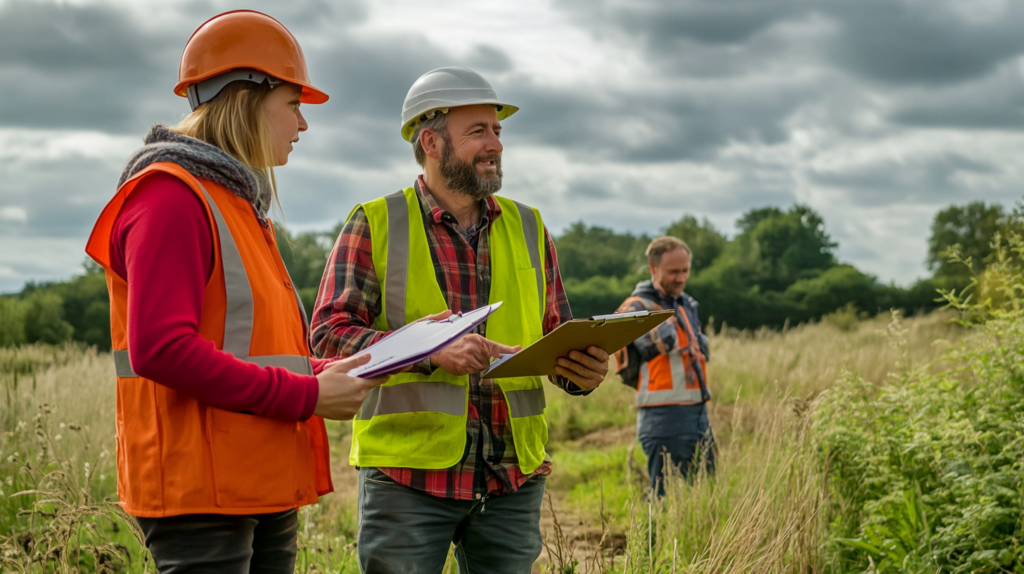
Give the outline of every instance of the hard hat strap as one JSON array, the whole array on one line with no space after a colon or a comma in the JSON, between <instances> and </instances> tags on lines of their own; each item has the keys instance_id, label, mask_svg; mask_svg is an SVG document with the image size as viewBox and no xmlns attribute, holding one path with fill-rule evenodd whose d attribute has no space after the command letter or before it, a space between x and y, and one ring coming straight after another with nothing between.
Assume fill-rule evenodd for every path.
<instances>
[{"instance_id":1,"label":"hard hat strap","mask_svg":"<svg viewBox=\"0 0 1024 574\"><path fill-rule=\"evenodd\" d=\"M226 86L232 82L240 80L250 81L257 84L268 83L272 89L284 82L280 80L262 72L252 69L235 69L224 74L213 77L187 87L186 91L192 112L200 105L211 100L219 94Z\"/></svg>"}]
</instances>

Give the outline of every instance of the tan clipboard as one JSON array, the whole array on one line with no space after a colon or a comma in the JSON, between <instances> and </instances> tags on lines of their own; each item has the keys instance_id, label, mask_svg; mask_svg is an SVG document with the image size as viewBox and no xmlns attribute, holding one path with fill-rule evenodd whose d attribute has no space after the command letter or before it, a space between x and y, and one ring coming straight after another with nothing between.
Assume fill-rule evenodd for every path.
<instances>
[{"instance_id":1,"label":"tan clipboard","mask_svg":"<svg viewBox=\"0 0 1024 574\"><path fill-rule=\"evenodd\" d=\"M674 310L650 312L646 311L600 316L589 319L579 319L566 322L541 339L514 355L497 360L483 376L487 378L500 378L553 375L557 374L555 369L558 358L567 356L573 350L585 351L589 346L597 346L610 354L624 347L674 315Z\"/></svg>"}]
</instances>

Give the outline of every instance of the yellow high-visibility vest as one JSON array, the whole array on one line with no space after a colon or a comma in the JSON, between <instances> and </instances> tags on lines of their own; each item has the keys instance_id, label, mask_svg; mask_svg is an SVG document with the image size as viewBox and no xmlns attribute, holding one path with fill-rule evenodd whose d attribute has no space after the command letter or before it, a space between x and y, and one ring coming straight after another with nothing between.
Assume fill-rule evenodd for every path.
<instances>
[{"instance_id":1,"label":"yellow high-visibility vest","mask_svg":"<svg viewBox=\"0 0 1024 574\"><path fill-rule=\"evenodd\" d=\"M355 466L442 469L454 466L464 454L467 438L469 376L457 376L438 368L429 376L411 373L397 374L367 397L354 421L350 463ZM381 290L381 314L375 319L375 328L382 331L397 329L420 318L447 310L447 304L436 278L417 191L412 187L361 205L370 225L373 262ZM538 210L495 195L502 215L491 223L489 233L490 271L490 303L504 303L486 322L486 338L508 346L527 346L541 338L546 286L544 267L544 227ZM515 448L521 470L529 475L544 462L548 434L543 383L540 377L497 379L507 403Z\"/></svg>"}]
</instances>

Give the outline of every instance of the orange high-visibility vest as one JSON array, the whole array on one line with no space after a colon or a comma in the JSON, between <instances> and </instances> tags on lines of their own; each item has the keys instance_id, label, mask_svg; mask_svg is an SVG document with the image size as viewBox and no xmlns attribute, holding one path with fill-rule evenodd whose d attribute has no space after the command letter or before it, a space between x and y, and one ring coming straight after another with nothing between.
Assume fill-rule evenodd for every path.
<instances>
[{"instance_id":1,"label":"orange high-visibility vest","mask_svg":"<svg viewBox=\"0 0 1024 574\"><path fill-rule=\"evenodd\" d=\"M696 336L685 312L677 312L675 316L669 320L675 324L677 335L677 347L655 357L641 366L636 395L636 407L646 407L679 404L696 404L708 401L711 397L707 387L706 370L706 359L700 351ZM647 310L659 310L663 308L650 300L635 296L627 299L623 306L639 301ZM680 315L684 319L681 325L677 319Z\"/></svg>"},{"instance_id":2,"label":"orange high-visibility vest","mask_svg":"<svg viewBox=\"0 0 1024 574\"><path fill-rule=\"evenodd\" d=\"M214 266L206 288L199 333L239 359L265 366L280 366L297 373L312 375L305 315L276 246L273 228L261 225L250 203L215 182L197 179L175 163L155 163L140 172L121 187L100 215L85 251L104 267L111 301L111 329L117 380L116 435L119 504L132 516L157 517L204 513L240 515L278 512L317 502L318 496L332 491L326 430L323 421L315 416L304 422L290 422L214 408L152 380L137 376L130 366L127 329L128 283L111 270L109 247L113 225L128 197L146 176L161 171L177 177L196 193L206 210L214 245Z\"/></svg>"}]
</instances>

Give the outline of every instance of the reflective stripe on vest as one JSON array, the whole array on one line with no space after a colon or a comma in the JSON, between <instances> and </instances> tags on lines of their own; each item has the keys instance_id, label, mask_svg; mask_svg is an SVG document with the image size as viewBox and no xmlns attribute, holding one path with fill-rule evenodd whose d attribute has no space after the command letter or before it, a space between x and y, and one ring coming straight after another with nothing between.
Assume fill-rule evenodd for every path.
<instances>
[{"instance_id":1,"label":"reflective stripe on vest","mask_svg":"<svg viewBox=\"0 0 1024 574\"><path fill-rule=\"evenodd\" d=\"M704 358L697 347L695 336L685 309L678 308L675 316L678 346L686 339L686 345L641 365L635 403L637 407L654 406L672 404L692 404L705 402L712 399L706 383ZM660 363L659 367L667 362L670 381L658 380L653 391L650 387L650 363L667 357L668 361ZM686 388L686 368L681 353L688 353L690 357L690 365L698 382L698 388ZM641 296L633 295L625 301L638 300L646 310L662 310L661 306L649 299ZM664 373L664 369L658 368L658 373ZM682 317L682 325L678 320Z\"/></svg>"},{"instance_id":2,"label":"reflective stripe on vest","mask_svg":"<svg viewBox=\"0 0 1024 574\"><path fill-rule=\"evenodd\" d=\"M357 420L368 420L374 416L391 414L421 412L435 412L458 416L465 415L465 388L442 382L411 382L393 386L374 388L365 399L357 416Z\"/></svg>"},{"instance_id":3,"label":"reflective stripe on vest","mask_svg":"<svg viewBox=\"0 0 1024 574\"><path fill-rule=\"evenodd\" d=\"M252 289L239 250L218 206L204 186L197 180L206 198L215 220L221 245L221 259L225 283L226 305L223 350L241 360L263 366L282 367L296 374L313 375L312 366L308 357L296 355L248 356L252 340L254 316L254 303ZM131 366L128 350L113 350L116 376L122 378L138 377ZM304 333L308 334L308 320L298 292L293 288L303 322Z\"/></svg>"},{"instance_id":4,"label":"reflective stripe on vest","mask_svg":"<svg viewBox=\"0 0 1024 574\"><path fill-rule=\"evenodd\" d=\"M392 414L420 412L435 412L458 416L465 415L465 387L439 382L411 382L398 385L374 388L364 401L356 420L370 420L373 416ZM543 414L546 405L546 401L543 388L509 391L507 396L512 418L519 418Z\"/></svg>"},{"instance_id":5,"label":"reflective stripe on vest","mask_svg":"<svg viewBox=\"0 0 1024 574\"><path fill-rule=\"evenodd\" d=\"M522 221L522 225L532 266L536 271L537 291L540 295L545 293L544 281L542 271L542 263L540 259L540 247L538 243L539 231L536 217L532 209L525 205L513 200L513 202L517 207Z\"/></svg>"},{"instance_id":6,"label":"reflective stripe on vest","mask_svg":"<svg viewBox=\"0 0 1024 574\"><path fill-rule=\"evenodd\" d=\"M386 197L388 216L388 264L385 285L386 318L390 329L396 330L405 325L405 307L406 291L409 272L408 260L409 230L409 211L403 191L399 191Z\"/></svg>"},{"instance_id":7,"label":"reflective stripe on vest","mask_svg":"<svg viewBox=\"0 0 1024 574\"><path fill-rule=\"evenodd\" d=\"M510 391L506 391L506 397L510 410L512 418L519 418L545 414L546 400L543 387L534 389L526 389Z\"/></svg>"},{"instance_id":8,"label":"reflective stripe on vest","mask_svg":"<svg viewBox=\"0 0 1024 574\"><path fill-rule=\"evenodd\" d=\"M636 406L641 407L667 404L690 403L699 403L704 402L701 389L697 388L691 389L686 389L686 375L681 354L677 351L673 351L668 354L672 381L671 389L649 391L650 379L648 363L644 363L641 367L639 384L636 396Z\"/></svg>"},{"instance_id":9,"label":"reflective stripe on vest","mask_svg":"<svg viewBox=\"0 0 1024 574\"><path fill-rule=\"evenodd\" d=\"M291 372L302 375L313 375L311 364L307 357L295 355L271 355L267 356L246 357L241 359L247 362L256 364L262 367L274 366L283 368ZM113 350L116 376L120 378L131 378L139 376L134 371L130 363L128 350Z\"/></svg>"}]
</instances>

